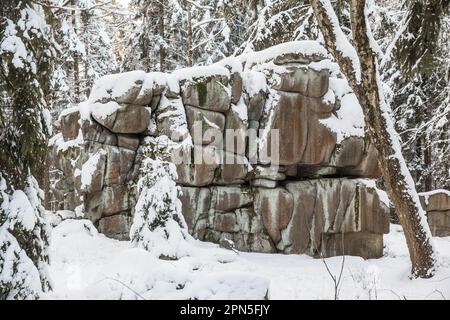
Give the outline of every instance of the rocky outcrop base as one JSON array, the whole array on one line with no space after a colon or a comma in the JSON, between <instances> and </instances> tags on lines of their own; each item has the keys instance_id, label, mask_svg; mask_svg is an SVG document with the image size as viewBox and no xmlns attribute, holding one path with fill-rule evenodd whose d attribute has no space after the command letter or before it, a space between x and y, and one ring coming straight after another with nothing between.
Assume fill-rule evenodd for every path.
<instances>
[{"instance_id":1,"label":"rocky outcrop base","mask_svg":"<svg viewBox=\"0 0 450 320\"><path fill-rule=\"evenodd\" d=\"M236 249L244 251L298 253L306 253L316 257L346 254L361 256L365 258L381 257L383 246L382 235L389 232L389 210L387 205L381 201L377 190L366 185L364 180L340 178L341 179L320 179L292 182L287 182L284 186L271 189L260 187L238 186L217 186L205 188L182 187L183 194L181 198L183 210L190 232L199 239L225 244L232 241Z\"/></svg>"}]
</instances>

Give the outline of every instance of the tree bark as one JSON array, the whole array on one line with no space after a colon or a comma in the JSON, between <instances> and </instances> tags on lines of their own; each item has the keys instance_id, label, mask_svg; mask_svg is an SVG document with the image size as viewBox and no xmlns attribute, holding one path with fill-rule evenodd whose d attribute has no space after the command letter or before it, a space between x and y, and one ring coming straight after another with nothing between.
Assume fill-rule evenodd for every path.
<instances>
[{"instance_id":1,"label":"tree bark","mask_svg":"<svg viewBox=\"0 0 450 320\"><path fill-rule=\"evenodd\" d=\"M336 24L337 18L328 0L311 0L311 4L325 41L326 47L334 57L347 79L363 110L370 143L374 145L378 153L378 161L381 169L385 187L391 200L394 205L404 232L409 251L412 264L412 276L424 278L431 277L434 271L435 259L430 230L410 173L401 152L401 148L392 121L390 111L384 100L378 80L378 71L375 53L371 46L371 41L365 13L365 0L351 0L351 17L354 47L356 51L361 69L359 74L351 58L347 57L346 52L338 50L336 42L337 37Z\"/></svg>"},{"instance_id":2,"label":"tree bark","mask_svg":"<svg viewBox=\"0 0 450 320\"><path fill-rule=\"evenodd\" d=\"M159 52L160 64L160 71L163 72L165 71L165 63L166 55L165 48L163 42L165 32L164 31L165 26L164 21L164 6L163 2L160 2L159 7L159 25L158 23L159 29L159 35L161 40Z\"/></svg>"},{"instance_id":3,"label":"tree bark","mask_svg":"<svg viewBox=\"0 0 450 320\"><path fill-rule=\"evenodd\" d=\"M192 23L192 8L190 3L188 3L187 12L187 50L188 58L187 65L188 67L192 67L193 63L193 54L192 50L193 44Z\"/></svg>"},{"instance_id":4,"label":"tree bark","mask_svg":"<svg viewBox=\"0 0 450 320\"><path fill-rule=\"evenodd\" d=\"M74 90L74 97L75 103L79 103L80 101L80 89L79 68L79 62L78 53L75 53L73 59L74 59L73 64L73 70ZM75 33L77 33L77 25L76 12L74 9L71 14L72 14L72 26L74 30ZM75 0L71 0L71 4L75 9L76 5Z\"/></svg>"}]
</instances>

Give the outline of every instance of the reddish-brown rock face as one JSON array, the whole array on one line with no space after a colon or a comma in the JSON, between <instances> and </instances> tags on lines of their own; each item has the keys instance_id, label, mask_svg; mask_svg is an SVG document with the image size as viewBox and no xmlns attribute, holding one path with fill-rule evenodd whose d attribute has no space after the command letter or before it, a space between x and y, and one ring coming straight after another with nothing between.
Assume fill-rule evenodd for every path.
<instances>
[{"instance_id":1,"label":"reddish-brown rock face","mask_svg":"<svg viewBox=\"0 0 450 320\"><path fill-rule=\"evenodd\" d=\"M200 77L190 80L183 80L181 84L183 88L182 91L182 96L184 105L192 106L211 111L223 112L227 111L230 107L231 98L230 93L227 87L230 81L229 76L227 77L220 75L214 75L216 76ZM238 89L235 86L234 90L236 94ZM239 81L238 76L234 79Z\"/></svg>"},{"instance_id":2,"label":"reddish-brown rock face","mask_svg":"<svg viewBox=\"0 0 450 320\"><path fill-rule=\"evenodd\" d=\"M362 180L344 179L316 179L304 181L291 182L286 185L287 190L293 195L294 203L293 217L282 238L282 247L293 253L302 253L306 252L315 255L328 251L323 247L322 240L323 234L340 234L344 236L349 233L360 233L381 234L389 232L389 207L381 201L376 190L365 185ZM382 247L375 256L382 256Z\"/></svg>"},{"instance_id":3,"label":"reddish-brown rock face","mask_svg":"<svg viewBox=\"0 0 450 320\"><path fill-rule=\"evenodd\" d=\"M304 164L312 165L329 164L331 155L336 146L336 135L323 125L319 120L331 114L332 108L320 99L309 98L296 93L278 92L279 98L274 116L274 120L271 128L279 131L279 164L283 165ZM270 147L271 140L270 138L267 143Z\"/></svg>"},{"instance_id":4,"label":"reddish-brown rock face","mask_svg":"<svg viewBox=\"0 0 450 320\"><path fill-rule=\"evenodd\" d=\"M146 107L139 106L133 105L124 105L119 107L116 111L106 116L93 112L92 117L100 124L114 133L123 134L137 134L142 133L147 130L150 120L151 113L151 109ZM96 104L94 108L102 108L102 104Z\"/></svg>"},{"instance_id":5,"label":"reddish-brown rock face","mask_svg":"<svg viewBox=\"0 0 450 320\"><path fill-rule=\"evenodd\" d=\"M100 220L98 226L98 230L103 233L108 235L116 239L123 240L128 240L129 236L127 231L131 228L132 220L130 216L119 214L115 215L106 217Z\"/></svg>"},{"instance_id":6,"label":"reddish-brown rock face","mask_svg":"<svg viewBox=\"0 0 450 320\"><path fill-rule=\"evenodd\" d=\"M190 106L186 106L186 116L189 130L194 140L194 143L200 145L222 145L224 127L225 125L225 116L218 112L210 111ZM210 136L204 133L208 130L215 132ZM214 140L216 135L220 137L219 141ZM196 135L194 130L198 130L198 135ZM200 138L197 140L197 136Z\"/></svg>"},{"instance_id":7,"label":"reddish-brown rock face","mask_svg":"<svg viewBox=\"0 0 450 320\"><path fill-rule=\"evenodd\" d=\"M66 111L61 118L62 142L54 147L58 157L55 166L62 176L56 185L55 196L57 207L73 210L82 203L86 216L106 235L120 239L127 239L136 199L135 186L143 157L143 148L149 136L167 136L173 148L172 160L177 166L177 183L181 188L182 209L189 231L197 238L223 244L233 242L237 249L246 251L307 253L316 256L320 253L327 256L348 253L368 258L380 256L382 248L382 234L388 232L387 208L379 198L376 191L357 178L372 178L380 176L375 150L367 143L362 122L348 120L348 110L357 111L360 106L350 105L357 99L347 99L352 95L345 81L321 66L326 50L313 51L308 41L306 50L301 49L301 42L283 52L275 50L260 53L262 57L253 59L245 56L209 67L178 70L172 74L135 72L107 76L96 83L88 101L80 105L80 111ZM435 222L439 231L447 223L444 216L432 213L447 205L447 199L432 196L429 201L430 210L429 219ZM279 132L278 144L272 144L271 129ZM275 159L264 156L264 151L280 155Z\"/></svg>"},{"instance_id":8,"label":"reddish-brown rock face","mask_svg":"<svg viewBox=\"0 0 450 320\"><path fill-rule=\"evenodd\" d=\"M281 73L279 84L275 85L274 88L281 91L299 93L306 97L319 98L323 97L328 92L329 78L329 74L328 70L323 70L317 71L308 67L292 66L288 66L285 72Z\"/></svg>"},{"instance_id":9,"label":"reddish-brown rock face","mask_svg":"<svg viewBox=\"0 0 450 320\"><path fill-rule=\"evenodd\" d=\"M67 113L63 113L60 118L60 122L61 132L65 141L67 141L72 140L77 138L80 127L80 115L78 111L74 109L71 113L70 111Z\"/></svg>"},{"instance_id":10,"label":"reddish-brown rock face","mask_svg":"<svg viewBox=\"0 0 450 320\"><path fill-rule=\"evenodd\" d=\"M264 226L272 241L276 244L281 240L281 231L286 228L292 218L294 201L293 200L293 195L283 188L267 189L263 188L256 189L254 205L255 211L262 216Z\"/></svg>"}]
</instances>

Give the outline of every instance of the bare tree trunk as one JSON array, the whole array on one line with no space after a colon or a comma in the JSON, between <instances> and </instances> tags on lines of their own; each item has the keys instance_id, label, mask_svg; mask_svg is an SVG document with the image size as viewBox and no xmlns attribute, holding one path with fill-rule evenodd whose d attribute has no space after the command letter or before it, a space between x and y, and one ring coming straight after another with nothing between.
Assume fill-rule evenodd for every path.
<instances>
[{"instance_id":1,"label":"bare tree trunk","mask_svg":"<svg viewBox=\"0 0 450 320\"><path fill-rule=\"evenodd\" d=\"M424 183L425 191L431 191L433 188L433 184L432 163L432 156L433 144L431 140L431 134L427 132L424 136L424 163L426 171L425 179ZM425 121L429 121L432 117L431 113L434 107L428 106L425 110ZM430 81L427 78L426 81Z\"/></svg>"},{"instance_id":2,"label":"bare tree trunk","mask_svg":"<svg viewBox=\"0 0 450 320\"><path fill-rule=\"evenodd\" d=\"M88 98L90 94L90 89L93 84L90 81L88 73L88 65L89 59L85 59L87 60L84 63L84 81L83 92ZM87 30L89 27L89 21L91 13L89 10L83 10L80 15L81 24L83 32L87 32ZM84 42L85 47L85 51L86 57L89 57L89 51L90 49L88 40Z\"/></svg>"},{"instance_id":3,"label":"bare tree trunk","mask_svg":"<svg viewBox=\"0 0 450 320\"><path fill-rule=\"evenodd\" d=\"M75 92L75 102L78 103L80 102L80 89L79 68L79 63L78 54L76 53L74 54L73 69L74 90ZM74 30L75 34L77 32L76 17L76 12L74 9L72 12L72 26ZM76 5L75 0L72 0L71 3L72 7L76 7Z\"/></svg>"},{"instance_id":4,"label":"bare tree trunk","mask_svg":"<svg viewBox=\"0 0 450 320\"><path fill-rule=\"evenodd\" d=\"M426 145L425 140L423 136L419 136L416 140L415 142L414 149L414 156L421 162L424 157L423 155L425 151L425 147ZM423 119L423 115L419 108L415 113L415 118L414 116L415 124L421 125L420 124L422 123ZM420 180L421 170L419 169L415 169L415 170L411 172L411 173L413 177L416 182ZM422 185L417 187L417 191L425 191L427 190L423 190L423 183Z\"/></svg>"},{"instance_id":5,"label":"bare tree trunk","mask_svg":"<svg viewBox=\"0 0 450 320\"><path fill-rule=\"evenodd\" d=\"M165 49L162 43L162 39L164 39L164 26L165 28L164 21L164 5L162 1L161 1L159 5L159 33L161 41L159 52L160 60L160 71L163 72L165 71L165 55L166 57Z\"/></svg>"},{"instance_id":6,"label":"bare tree trunk","mask_svg":"<svg viewBox=\"0 0 450 320\"><path fill-rule=\"evenodd\" d=\"M351 0L351 15L354 49L349 42L342 44L335 40L346 41L340 28L338 20L329 0L311 0L312 7L325 40L326 46L338 63L348 80L349 84L356 95L364 113L366 125L370 141L378 152L378 160L382 173L385 186L390 198L394 205L404 232L408 247L412 264L412 276L425 278L433 276L435 259L430 230L410 173L403 158L400 145L392 121L389 108L385 103L378 81L378 74L376 56L371 46L368 27L366 21L364 0ZM348 55L347 49L342 49L346 44L350 50L355 49L357 56Z\"/></svg>"},{"instance_id":7,"label":"bare tree trunk","mask_svg":"<svg viewBox=\"0 0 450 320\"><path fill-rule=\"evenodd\" d=\"M192 67L193 63L193 54L192 50L193 44L192 25L192 20L191 5L192 4L188 3L187 12L187 50L188 58L187 65L188 67Z\"/></svg>"}]
</instances>

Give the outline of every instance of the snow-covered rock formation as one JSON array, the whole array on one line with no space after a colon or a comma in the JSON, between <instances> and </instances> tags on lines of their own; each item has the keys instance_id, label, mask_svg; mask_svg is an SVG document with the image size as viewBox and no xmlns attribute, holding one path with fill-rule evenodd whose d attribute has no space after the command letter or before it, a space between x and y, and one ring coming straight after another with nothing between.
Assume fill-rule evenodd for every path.
<instances>
[{"instance_id":1,"label":"snow-covered rock formation","mask_svg":"<svg viewBox=\"0 0 450 320\"><path fill-rule=\"evenodd\" d=\"M55 200L58 207L77 211L83 205L86 216L106 235L121 239L127 239L136 201L135 188L142 157L142 149L146 136L168 135L175 151L173 162L177 165L177 182L182 188L182 210L190 232L199 239L226 244L233 242L236 249L263 252L307 253L316 256L330 256L344 253L369 258L382 256L383 234L389 232L389 212L386 195L375 187L374 179L380 175L374 149L369 145L365 136L362 110L337 65L330 60L324 48L314 41L288 42L262 51L226 59L210 66L181 69L170 74L136 71L102 77L94 86L89 100L61 115L61 133L53 138L54 149L58 156L57 165L62 177L56 184Z\"/></svg>"},{"instance_id":2,"label":"snow-covered rock formation","mask_svg":"<svg viewBox=\"0 0 450 320\"><path fill-rule=\"evenodd\" d=\"M422 205L424 209L427 213L427 219L433 236L442 237L446 237L450 236L450 191L441 189L420 193L419 194Z\"/></svg>"}]
</instances>

